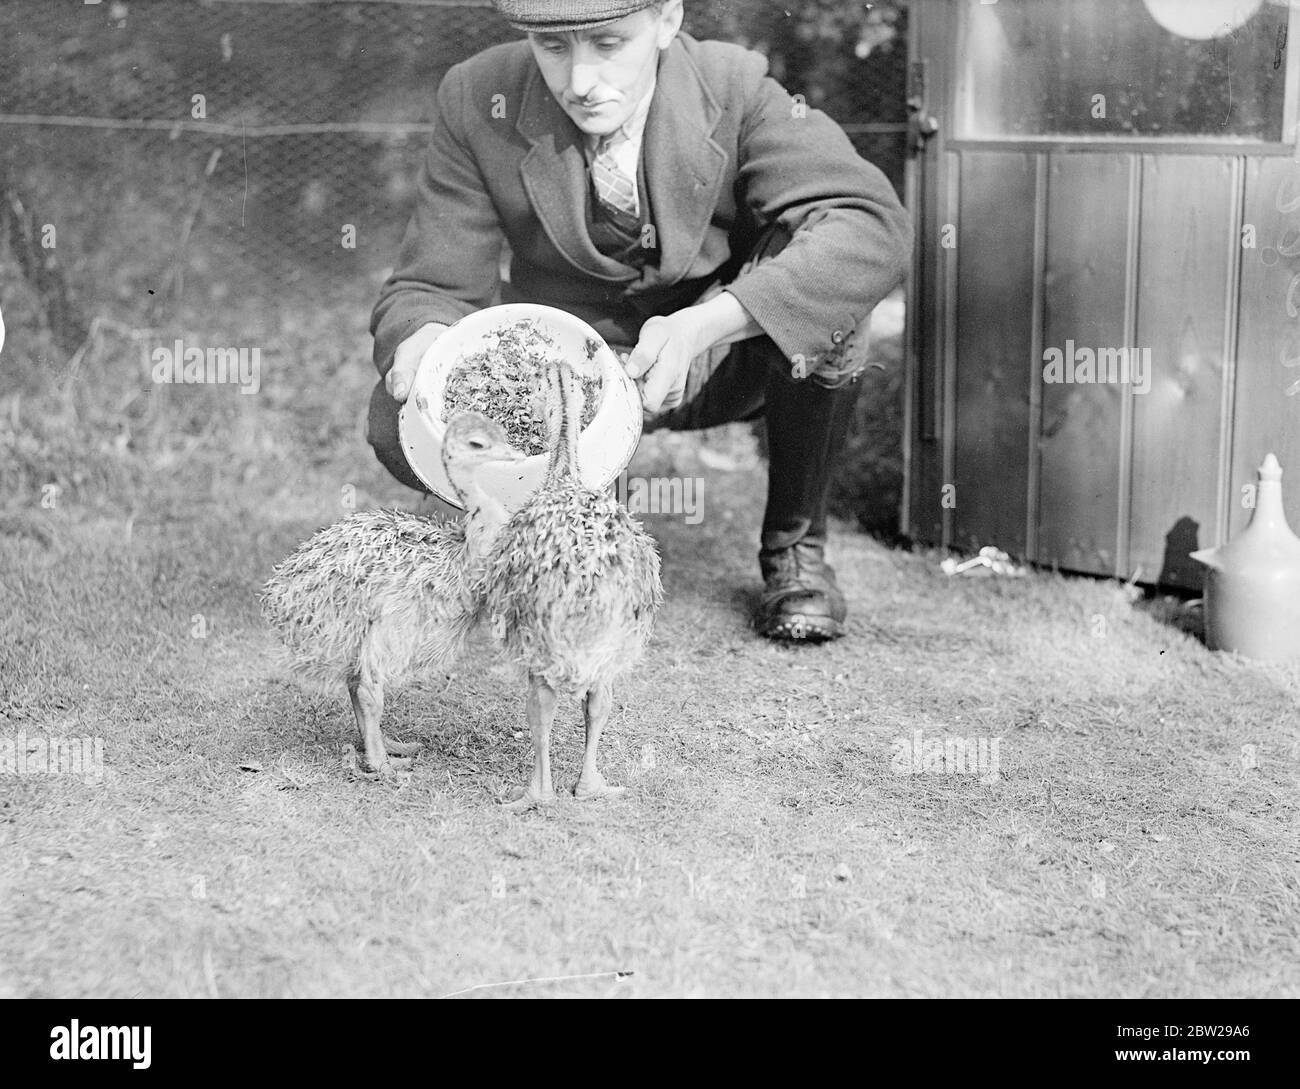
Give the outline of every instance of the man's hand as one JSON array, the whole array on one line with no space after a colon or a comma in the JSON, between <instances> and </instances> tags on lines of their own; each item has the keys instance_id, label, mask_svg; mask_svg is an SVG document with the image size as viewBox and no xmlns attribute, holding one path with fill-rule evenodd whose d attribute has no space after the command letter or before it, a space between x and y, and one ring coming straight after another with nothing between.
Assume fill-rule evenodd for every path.
<instances>
[{"instance_id":1,"label":"man's hand","mask_svg":"<svg viewBox=\"0 0 1300 1089\"><path fill-rule=\"evenodd\" d=\"M626 373L635 381L644 378L640 390L645 414L652 416L681 404L691 360L710 346L702 341L700 323L692 320L691 307L671 315L650 317L642 326L638 342L625 364Z\"/></svg>"},{"instance_id":2,"label":"man's hand","mask_svg":"<svg viewBox=\"0 0 1300 1089\"><path fill-rule=\"evenodd\" d=\"M725 289L703 301L666 316L651 317L642 326L639 341L625 363L626 373L635 380L644 378L641 388L644 413L649 417L681 405L692 359L712 348L762 334L762 329L736 297Z\"/></svg>"},{"instance_id":3,"label":"man's hand","mask_svg":"<svg viewBox=\"0 0 1300 1089\"><path fill-rule=\"evenodd\" d=\"M448 326L442 323L427 323L399 344L394 354L394 363L385 377L386 390L397 402L404 403L408 397L421 359L426 351Z\"/></svg>"}]
</instances>

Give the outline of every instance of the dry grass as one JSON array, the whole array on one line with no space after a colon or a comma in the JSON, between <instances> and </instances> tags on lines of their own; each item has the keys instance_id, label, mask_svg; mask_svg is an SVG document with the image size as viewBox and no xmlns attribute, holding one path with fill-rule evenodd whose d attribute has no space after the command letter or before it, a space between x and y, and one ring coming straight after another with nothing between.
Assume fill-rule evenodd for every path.
<instances>
[{"instance_id":1,"label":"dry grass","mask_svg":"<svg viewBox=\"0 0 1300 1089\"><path fill-rule=\"evenodd\" d=\"M300 300L235 278L223 299L190 277L185 308L162 312L154 341L261 346L265 373L256 397L226 387L150 389L140 346L111 333L72 376L49 344L22 285L0 278L9 335L0 418L0 736L101 736L106 752L104 780L0 775L0 996L441 995L499 981L585 977L478 989L469 994L1236 996L1300 994L1297 778L1300 675L1207 653L1187 610L1164 600L1133 605L1109 583L1041 575L1021 580L945 578L934 554L893 550L841 524L832 551L852 607L850 637L825 648L771 646L748 629L763 475L743 427L699 442L660 434L645 443L631 472L704 477L704 521L647 516L663 551L667 601L647 663L622 688L605 750L608 777L631 786L626 798L507 816L493 796L526 772L522 691L487 649L389 701L392 730L427 746L408 781L392 787L352 777L354 731L345 701L306 696L275 670L253 596L274 563L314 530L358 507L406 502L409 495L379 469L360 437L371 376L363 321L375 284ZM895 741L924 736L1000 739L998 775L896 773ZM880 377L881 407L863 407L855 448L881 451L842 495L896 479L882 435L892 377ZM151 261L106 247L89 272L130 298L145 298ZM580 750L579 711L568 705L555 748L558 782L576 779ZM129 326L150 324L101 292L94 306ZM40 505L47 483L61 486L53 509Z\"/></svg>"},{"instance_id":2,"label":"dry grass","mask_svg":"<svg viewBox=\"0 0 1300 1089\"><path fill-rule=\"evenodd\" d=\"M39 512L51 544L23 534L0 538L5 601L0 620L1 734L102 735L108 769L100 785L54 776L0 779L0 878L12 910L0 936L0 995L440 995L486 983L602 973L588 978L487 988L470 994L684 995L1297 995L1297 675L1213 655L1151 608L1135 608L1108 583L1052 577L947 580L933 555L893 551L844 527L833 553L853 607L850 637L821 649L769 646L746 627L761 467L745 464L743 432L709 444L739 468L704 470L694 445L672 436L646 443L632 472L698 472L707 477L703 523L648 516L663 549L668 599L647 665L622 688L605 755L609 776L632 786L626 798L509 817L492 800L527 767L521 691L483 645L454 672L396 696L387 713L396 733L426 743L411 779L393 788L350 776L353 735L345 701L305 696L274 671L252 596L273 562L317 526L338 516L341 481L356 487L358 506L402 498L351 435L331 463L281 476L206 452L113 503ZM913 733L1001 739L999 776L893 773L894 742ZM577 706L567 707L555 752L560 782L575 778L581 743ZM360 396L369 375L340 377L341 395Z\"/></svg>"}]
</instances>

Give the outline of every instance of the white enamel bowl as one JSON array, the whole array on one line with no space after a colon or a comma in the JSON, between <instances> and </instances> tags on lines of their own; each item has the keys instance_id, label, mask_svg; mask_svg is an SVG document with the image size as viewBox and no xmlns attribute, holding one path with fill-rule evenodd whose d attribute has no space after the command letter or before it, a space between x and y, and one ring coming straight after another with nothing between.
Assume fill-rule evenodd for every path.
<instances>
[{"instance_id":1,"label":"white enamel bowl","mask_svg":"<svg viewBox=\"0 0 1300 1089\"><path fill-rule=\"evenodd\" d=\"M579 473L585 485L600 492L612 484L630 461L643 430L640 394L612 350L588 323L558 308L532 304L504 304L469 314L445 330L422 357L410 394L399 415L399 438L409 465L431 491L450 505L459 508L459 501L442 467L441 454L445 431L443 391L447 377L460 362L483 347L490 332L521 319L534 319L555 342L563 356L585 366L593 344L592 362L600 368L602 379L601 401L595 416L578 437ZM509 513L524 504L542 483L549 461L545 452L514 463L488 464L481 469L478 478L485 490L499 500Z\"/></svg>"}]
</instances>

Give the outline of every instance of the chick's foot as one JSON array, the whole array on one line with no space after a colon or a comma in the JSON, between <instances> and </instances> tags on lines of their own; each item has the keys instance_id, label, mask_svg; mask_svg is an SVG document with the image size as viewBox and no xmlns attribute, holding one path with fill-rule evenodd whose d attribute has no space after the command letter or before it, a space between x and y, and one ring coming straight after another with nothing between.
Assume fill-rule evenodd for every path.
<instances>
[{"instance_id":1,"label":"chick's foot","mask_svg":"<svg viewBox=\"0 0 1300 1089\"><path fill-rule=\"evenodd\" d=\"M514 788L501 801L501 806L504 810L517 813L523 813L540 806L554 803L555 795L553 790L538 790L531 782L528 786Z\"/></svg>"},{"instance_id":2,"label":"chick's foot","mask_svg":"<svg viewBox=\"0 0 1300 1089\"><path fill-rule=\"evenodd\" d=\"M607 783L599 772L592 774L585 774L581 776L574 788L573 795L579 802L604 797L617 797L626 793L626 786L613 786Z\"/></svg>"},{"instance_id":3,"label":"chick's foot","mask_svg":"<svg viewBox=\"0 0 1300 1089\"><path fill-rule=\"evenodd\" d=\"M405 743L394 740L385 734L382 739L386 751L390 757L414 757L422 751L423 747L421 743Z\"/></svg>"},{"instance_id":4,"label":"chick's foot","mask_svg":"<svg viewBox=\"0 0 1300 1089\"><path fill-rule=\"evenodd\" d=\"M381 780L391 781L400 777L404 778L410 775L414 760L399 756L386 756L381 760L375 760L365 759L359 762L355 772L358 777L374 781Z\"/></svg>"}]
</instances>

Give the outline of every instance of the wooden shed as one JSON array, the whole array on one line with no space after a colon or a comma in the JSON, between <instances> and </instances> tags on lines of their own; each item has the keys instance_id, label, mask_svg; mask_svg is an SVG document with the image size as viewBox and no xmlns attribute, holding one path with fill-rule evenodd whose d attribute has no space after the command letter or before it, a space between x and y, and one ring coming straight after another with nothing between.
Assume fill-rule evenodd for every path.
<instances>
[{"instance_id":1,"label":"wooden shed","mask_svg":"<svg viewBox=\"0 0 1300 1089\"><path fill-rule=\"evenodd\" d=\"M1300 150L1296 135L1300 17L1287 0L913 0L909 13L912 139L906 189L918 230L907 339L904 528L916 540L968 550L991 544L1044 566L1190 588L1201 586L1201 569L1188 552L1221 543L1248 523L1256 468L1270 450L1278 454L1292 523L1300 520Z\"/></svg>"}]
</instances>

